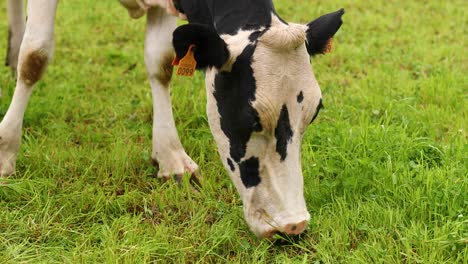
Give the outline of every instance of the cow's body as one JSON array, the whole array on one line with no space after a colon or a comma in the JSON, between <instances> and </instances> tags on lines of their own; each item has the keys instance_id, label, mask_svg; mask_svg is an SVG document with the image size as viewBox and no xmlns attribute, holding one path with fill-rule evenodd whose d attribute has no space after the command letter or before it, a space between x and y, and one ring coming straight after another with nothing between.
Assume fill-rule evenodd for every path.
<instances>
[{"instance_id":1,"label":"cow's body","mask_svg":"<svg viewBox=\"0 0 468 264\"><path fill-rule=\"evenodd\" d=\"M147 27L145 45L145 61L153 96L153 145L152 158L159 163L158 176L168 178L174 175L191 174L197 172L197 165L185 152L178 137L172 113L169 90L174 52L180 57L184 56L190 45L194 44L198 68L206 69L207 110L209 122L225 167L244 201L244 211L247 222L254 233L262 237L268 237L277 231L298 235L305 229L310 216L306 209L304 198L300 156L300 145L305 128L317 115L321 101L321 93L311 69L309 55L323 52L325 43L340 28L342 11L325 16L307 25L289 24L282 20L276 13L271 0L119 0L133 18L147 15ZM21 0L8 0L9 19L11 34L7 61L18 74L17 85L11 104L0 126L0 175L8 175L14 172L16 156L20 144L23 115L33 87L41 77L53 52L54 22L57 0L35 0L28 3L28 20L25 28ZM187 18L190 23L176 30L176 17ZM23 39L20 50L18 43Z\"/></svg>"}]
</instances>

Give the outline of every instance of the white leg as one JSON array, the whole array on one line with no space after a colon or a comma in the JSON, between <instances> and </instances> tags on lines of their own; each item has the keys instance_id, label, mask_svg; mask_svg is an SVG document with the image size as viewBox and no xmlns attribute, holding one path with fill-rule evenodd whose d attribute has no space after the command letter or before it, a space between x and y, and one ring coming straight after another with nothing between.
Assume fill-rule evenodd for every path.
<instances>
[{"instance_id":1,"label":"white leg","mask_svg":"<svg viewBox=\"0 0 468 264\"><path fill-rule=\"evenodd\" d=\"M7 51L5 65L11 67L12 73L15 77L17 67L19 51L23 36L25 28L25 19L23 11L23 0L7 0L7 6L8 22L9 26L8 31L8 43L7 45L8 49Z\"/></svg>"},{"instance_id":2,"label":"white leg","mask_svg":"<svg viewBox=\"0 0 468 264\"><path fill-rule=\"evenodd\" d=\"M169 86L172 74L172 68L171 63L174 57L174 53L172 45L172 34L176 26L176 18L167 14L165 9L159 8L152 8L148 10L147 19L147 27L145 45L145 61L147 69L153 97L153 145L152 156L153 160L159 164L159 168L158 177L168 178L172 176L180 176L184 173L194 174L198 168L197 164L185 153L177 133L173 116L171 103Z\"/></svg>"},{"instance_id":3,"label":"white leg","mask_svg":"<svg viewBox=\"0 0 468 264\"><path fill-rule=\"evenodd\" d=\"M0 125L0 176L5 176L14 173L15 169L16 157L21 141L21 132L24 114L33 88L36 82L40 80L52 55L54 46L54 26L55 14L58 0L34 0L28 2L27 12L28 16L24 37L21 46L19 54L17 83L11 104Z\"/></svg>"}]
</instances>

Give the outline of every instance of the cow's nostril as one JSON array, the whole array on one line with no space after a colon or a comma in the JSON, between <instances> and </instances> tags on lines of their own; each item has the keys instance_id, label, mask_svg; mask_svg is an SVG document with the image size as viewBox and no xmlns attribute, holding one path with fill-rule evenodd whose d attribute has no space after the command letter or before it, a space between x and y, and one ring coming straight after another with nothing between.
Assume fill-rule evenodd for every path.
<instances>
[{"instance_id":1,"label":"cow's nostril","mask_svg":"<svg viewBox=\"0 0 468 264\"><path fill-rule=\"evenodd\" d=\"M300 234L304 232L307 226L308 222L309 221L305 220L298 223L294 223L288 224L284 226L281 228L278 227L274 229L270 229L267 231L263 232L260 236L260 237L270 239L274 239L274 235L278 235L281 237L288 237L289 239L295 237L299 237Z\"/></svg>"},{"instance_id":2,"label":"cow's nostril","mask_svg":"<svg viewBox=\"0 0 468 264\"><path fill-rule=\"evenodd\" d=\"M307 225L308 222L305 220L298 223L288 224L287 225L283 227L283 232L288 235L297 235L301 233L306 229Z\"/></svg>"}]
</instances>

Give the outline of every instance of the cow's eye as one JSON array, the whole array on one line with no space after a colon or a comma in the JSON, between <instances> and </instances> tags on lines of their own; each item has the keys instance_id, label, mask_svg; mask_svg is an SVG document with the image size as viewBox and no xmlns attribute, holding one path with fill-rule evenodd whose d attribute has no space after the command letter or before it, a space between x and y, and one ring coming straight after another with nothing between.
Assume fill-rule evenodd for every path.
<instances>
[{"instance_id":1,"label":"cow's eye","mask_svg":"<svg viewBox=\"0 0 468 264\"><path fill-rule=\"evenodd\" d=\"M254 121L254 123L252 125L255 131L256 130L257 132L257 130L261 130L261 125L259 121Z\"/></svg>"}]
</instances>

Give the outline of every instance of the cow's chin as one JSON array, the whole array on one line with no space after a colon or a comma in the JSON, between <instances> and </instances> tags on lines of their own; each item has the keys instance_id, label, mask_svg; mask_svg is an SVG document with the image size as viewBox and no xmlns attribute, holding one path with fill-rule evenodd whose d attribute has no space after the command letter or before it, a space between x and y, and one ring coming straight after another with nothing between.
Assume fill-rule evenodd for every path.
<instances>
[{"instance_id":1,"label":"cow's chin","mask_svg":"<svg viewBox=\"0 0 468 264\"><path fill-rule=\"evenodd\" d=\"M298 235L304 232L310 219L310 215L306 209L300 209L283 212L273 215L267 212L265 209L252 207L244 204L244 213L245 219L251 231L259 238L272 239L275 234Z\"/></svg>"}]
</instances>

